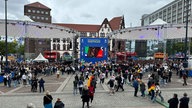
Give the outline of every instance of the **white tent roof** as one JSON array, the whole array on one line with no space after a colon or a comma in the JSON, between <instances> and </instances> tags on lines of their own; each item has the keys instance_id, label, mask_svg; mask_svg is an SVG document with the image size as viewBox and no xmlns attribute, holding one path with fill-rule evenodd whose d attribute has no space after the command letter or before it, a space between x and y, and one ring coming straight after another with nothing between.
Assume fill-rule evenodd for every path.
<instances>
[{"instance_id":1,"label":"white tent roof","mask_svg":"<svg viewBox=\"0 0 192 108\"><path fill-rule=\"evenodd\" d=\"M167 24L163 25L153 25L137 27L133 27L127 28L117 31L112 32L111 34L112 38L117 39L135 40L155 40L172 39L180 39L185 38L186 34L186 25L184 24ZM188 36L189 38L192 37L192 24L189 23L188 28Z\"/></svg>"},{"instance_id":2,"label":"white tent roof","mask_svg":"<svg viewBox=\"0 0 192 108\"><path fill-rule=\"evenodd\" d=\"M65 27L52 24L36 22L29 21L26 17L27 17L26 15L24 19L16 20L8 20L7 23L7 35L10 36L14 37L35 38L72 38L76 35L78 35L78 33L77 31L70 28ZM5 21L6 20L0 19L0 36L5 36Z\"/></svg>"},{"instance_id":3,"label":"white tent roof","mask_svg":"<svg viewBox=\"0 0 192 108\"><path fill-rule=\"evenodd\" d=\"M152 23L149 25L163 25L168 23L164 21L163 20L159 18Z\"/></svg>"},{"instance_id":4,"label":"white tent roof","mask_svg":"<svg viewBox=\"0 0 192 108\"><path fill-rule=\"evenodd\" d=\"M21 18L19 19L22 21L35 22L33 20L28 17L28 16L25 15Z\"/></svg>"},{"instance_id":5,"label":"white tent roof","mask_svg":"<svg viewBox=\"0 0 192 108\"><path fill-rule=\"evenodd\" d=\"M44 58L42 54L41 53L36 57L38 58L36 58L32 61L39 62L48 62L48 59Z\"/></svg>"}]
</instances>

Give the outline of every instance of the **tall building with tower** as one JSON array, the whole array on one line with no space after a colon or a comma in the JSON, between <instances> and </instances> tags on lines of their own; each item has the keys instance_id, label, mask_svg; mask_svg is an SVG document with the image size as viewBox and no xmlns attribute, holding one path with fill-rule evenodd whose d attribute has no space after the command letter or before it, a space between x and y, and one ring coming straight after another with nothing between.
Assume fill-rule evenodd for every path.
<instances>
[{"instance_id":1,"label":"tall building with tower","mask_svg":"<svg viewBox=\"0 0 192 108\"><path fill-rule=\"evenodd\" d=\"M32 19L32 20L36 22L51 23L52 21L51 13L51 9L48 7L38 2L35 2L30 4L24 5L24 15L25 15Z\"/></svg>"}]
</instances>

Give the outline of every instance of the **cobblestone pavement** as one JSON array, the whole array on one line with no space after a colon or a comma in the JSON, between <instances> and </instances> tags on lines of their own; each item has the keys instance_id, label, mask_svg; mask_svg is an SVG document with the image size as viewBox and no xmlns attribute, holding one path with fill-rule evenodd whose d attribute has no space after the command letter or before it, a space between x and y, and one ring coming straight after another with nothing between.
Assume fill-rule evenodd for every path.
<instances>
[{"instance_id":1,"label":"cobblestone pavement","mask_svg":"<svg viewBox=\"0 0 192 108\"><path fill-rule=\"evenodd\" d=\"M106 84L107 80L109 79L106 79L104 84L99 84L98 82L95 95L91 108L164 108L164 106L163 106L158 103L152 103L148 97L143 98L139 96L141 92L137 92L139 97L133 97L134 91L132 87L128 85L124 85L125 90L123 93L120 89L120 91L111 96L108 93L108 88ZM27 103L33 102L38 108L43 108L43 97L45 93L40 93L38 92L32 93L29 86L27 87L20 86L16 88L11 87L11 88L4 87L3 84L0 84L0 92L1 90L0 99L0 108L26 108ZM53 97L53 104L59 96L64 103L65 103L66 108L81 108L82 106L82 102L79 94L75 95L73 95L73 85L74 75L69 75L65 74L65 75L60 78L61 79L56 79L56 75L47 76L43 77L46 82L45 85L45 89L51 91L51 93ZM179 98L181 98L182 97L184 92L188 93L188 94L191 99L192 95L192 91L191 93L192 87L192 78L188 78L188 85L186 86L182 86L183 81L180 79L175 75L173 75L173 78L171 83L167 83L165 87L161 87L163 97L165 98L166 103L168 99L172 97L173 93L177 93ZM145 74L143 79L146 83L147 81L147 74ZM190 108L192 108L192 103L190 100Z\"/></svg>"}]
</instances>

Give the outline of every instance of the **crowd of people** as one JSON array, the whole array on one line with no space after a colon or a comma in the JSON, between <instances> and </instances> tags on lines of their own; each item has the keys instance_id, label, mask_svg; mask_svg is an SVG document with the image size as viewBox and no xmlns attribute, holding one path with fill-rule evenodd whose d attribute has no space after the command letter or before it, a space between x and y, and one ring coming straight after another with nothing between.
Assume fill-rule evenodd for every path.
<instances>
[{"instance_id":1,"label":"crowd of people","mask_svg":"<svg viewBox=\"0 0 192 108\"><path fill-rule=\"evenodd\" d=\"M115 64L104 62L99 62L94 64L90 63L78 64L75 68L70 65L64 65L59 63L51 64L20 65L16 64L16 66L10 66L9 70L10 72L4 74L4 86L11 87L12 80L15 88L19 84L23 84L24 86L29 85L31 86L31 91L37 91L37 85L39 85L39 92L45 92L44 84L45 82L43 78L36 78L40 75L47 76L53 74L57 74L57 78L59 78L60 73L65 74L71 74L69 73L75 74L75 71L80 71L75 76L73 83L73 94L75 95L79 93L81 96L83 104L83 108L87 102L87 107L89 107L93 101L95 91L97 83L102 84L105 82L109 85L110 95L114 95L115 93L119 91L119 87L124 92L124 85L129 84L133 86L135 91L133 96L138 97L138 91L140 91L143 98L147 95L150 96L151 102L155 102L158 95L163 103L164 101L160 87L165 87L167 83L171 83L172 75L174 71L178 77L183 79L183 86L187 85L188 72L183 68L182 62L178 61L174 62L173 61L169 61L165 63L161 61L131 61L127 63ZM143 75L147 73L148 75L148 82L143 82ZM171 101L167 101L170 103L171 105Z\"/></svg>"}]
</instances>

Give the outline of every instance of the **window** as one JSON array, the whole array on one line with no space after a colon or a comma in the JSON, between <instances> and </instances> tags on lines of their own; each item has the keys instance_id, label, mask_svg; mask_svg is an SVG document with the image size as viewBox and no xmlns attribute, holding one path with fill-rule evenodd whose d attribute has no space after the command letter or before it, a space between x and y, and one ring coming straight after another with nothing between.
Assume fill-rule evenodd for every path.
<instances>
[{"instance_id":1,"label":"window","mask_svg":"<svg viewBox=\"0 0 192 108\"><path fill-rule=\"evenodd\" d=\"M72 48L72 41L70 41L70 48Z\"/></svg>"},{"instance_id":2,"label":"window","mask_svg":"<svg viewBox=\"0 0 192 108\"><path fill-rule=\"evenodd\" d=\"M86 37L87 36L86 32L81 32L80 35L82 37Z\"/></svg>"},{"instance_id":3,"label":"window","mask_svg":"<svg viewBox=\"0 0 192 108\"><path fill-rule=\"evenodd\" d=\"M44 20L44 17L41 17L41 20Z\"/></svg>"},{"instance_id":4,"label":"window","mask_svg":"<svg viewBox=\"0 0 192 108\"><path fill-rule=\"evenodd\" d=\"M37 17L33 16L33 20L34 19Z\"/></svg>"},{"instance_id":5,"label":"window","mask_svg":"<svg viewBox=\"0 0 192 108\"><path fill-rule=\"evenodd\" d=\"M105 37L105 33L100 33L100 37Z\"/></svg>"},{"instance_id":6,"label":"window","mask_svg":"<svg viewBox=\"0 0 192 108\"><path fill-rule=\"evenodd\" d=\"M60 44L57 44L57 50L60 50Z\"/></svg>"},{"instance_id":7,"label":"window","mask_svg":"<svg viewBox=\"0 0 192 108\"><path fill-rule=\"evenodd\" d=\"M37 9L37 13L40 13L39 9L38 11Z\"/></svg>"},{"instance_id":8,"label":"window","mask_svg":"<svg viewBox=\"0 0 192 108\"><path fill-rule=\"evenodd\" d=\"M44 11L41 11L41 14L44 14Z\"/></svg>"},{"instance_id":9,"label":"window","mask_svg":"<svg viewBox=\"0 0 192 108\"><path fill-rule=\"evenodd\" d=\"M69 38L67 38L67 43L70 43L71 39Z\"/></svg>"},{"instance_id":10,"label":"window","mask_svg":"<svg viewBox=\"0 0 192 108\"><path fill-rule=\"evenodd\" d=\"M107 24L106 23L104 27L107 28Z\"/></svg>"},{"instance_id":11,"label":"window","mask_svg":"<svg viewBox=\"0 0 192 108\"><path fill-rule=\"evenodd\" d=\"M57 42L61 43L60 42L60 39L58 38L57 37Z\"/></svg>"},{"instance_id":12,"label":"window","mask_svg":"<svg viewBox=\"0 0 192 108\"><path fill-rule=\"evenodd\" d=\"M45 14L48 14L48 12L45 12Z\"/></svg>"},{"instance_id":13,"label":"window","mask_svg":"<svg viewBox=\"0 0 192 108\"><path fill-rule=\"evenodd\" d=\"M57 39L55 38L54 37L53 42L56 42Z\"/></svg>"},{"instance_id":14,"label":"window","mask_svg":"<svg viewBox=\"0 0 192 108\"><path fill-rule=\"evenodd\" d=\"M56 44L53 44L53 50L56 50Z\"/></svg>"},{"instance_id":15,"label":"window","mask_svg":"<svg viewBox=\"0 0 192 108\"><path fill-rule=\"evenodd\" d=\"M37 19L40 19L39 15L38 17L37 15Z\"/></svg>"},{"instance_id":16,"label":"window","mask_svg":"<svg viewBox=\"0 0 192 108\"><path fill-rule=\"evenodd\" d=\"M67 44L67 50L70 50L70 44Z\"/></svg>"},{"instance_id":17,"label":"window","mask_svg":"<svg viewBox=\"0 0 192 108\"><path fill-rule=\"evenodd\" d=\"M35 13L35 10L32 10L33 13Z\"/></svg>"},{"instance_id":18,"label":"window","mask_svg":"<svg viewBox=\"0 0 192 108\"><path fill-rule=\"evenodd\" d=\"M63 50L66 50L66 46L67 45L63 44Z\"/></svg>"},{"instance_id":19,"label":"window","mask_svg":"<svg viewBox=\"0 0 192 108\"><path fill-rule=\"evenodd\" d=\"M96 36L96 33L95 32L91 32L90 35L90 37Z\"/></svg>"},{"instance_id":20,"label":"window","mask_svg":"<svg viewBox=\"0 0 192 108\"><path fill-rule=\"evenodd\" d=\"M48 20L47 16L46 19L47 20Z\"/></svg>"},{"instance_id":21,"label":"window","mask_svg":"<svg viewBox=\"0 0 192 108\"><path fill-rule=\"evenodd\" d=\"M28 12L31 12L30 8L29 10L28 8Z\"/></svg>"},{"instance_id":22,"label":"window","mask_svg":"<svg viewBox=\"0 0 192 108\"><path fill-rule=\"evenodd\" d=\"M64 37L62 41L63 41L64 44L66 41L66 39Z\"/></svg>"}]
</instances>

